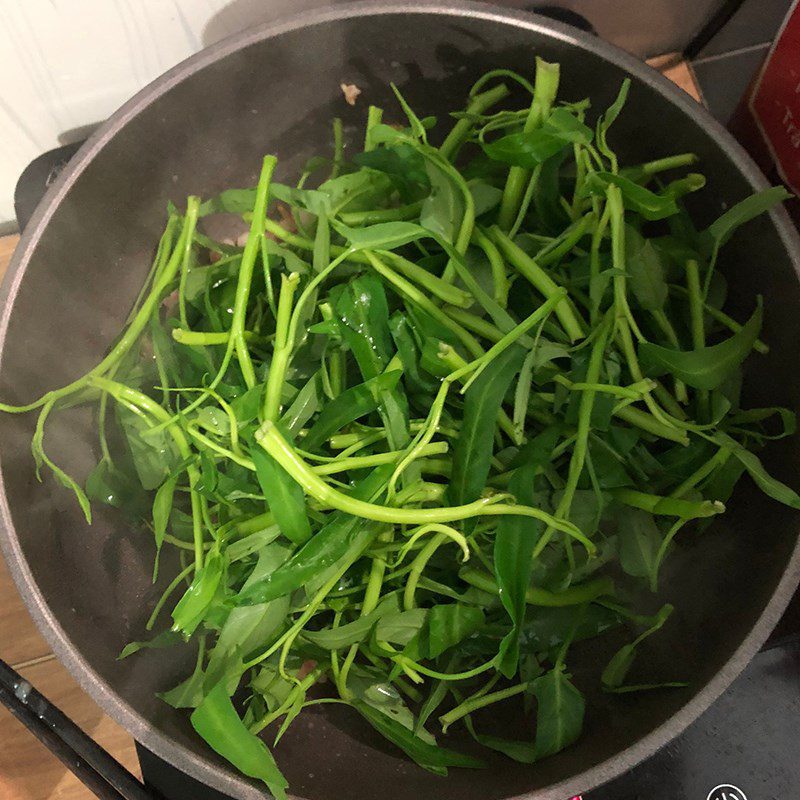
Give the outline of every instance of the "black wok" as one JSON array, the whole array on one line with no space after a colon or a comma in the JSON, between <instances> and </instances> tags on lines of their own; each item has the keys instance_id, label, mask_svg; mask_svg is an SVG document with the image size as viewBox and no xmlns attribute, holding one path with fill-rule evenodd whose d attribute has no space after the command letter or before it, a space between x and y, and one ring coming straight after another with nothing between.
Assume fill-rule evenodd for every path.
<instances>
[{"instance_id":1,"label":"black wok","mask_svg":"<svg viewBox=\"0 0 800 800\"><path fill-rule=\"evenodd\" d=\"M710 185L693 200L697 219L703 223L766 182L743 151L694 101L642 63L582 32L536 17L474 5L424 6L374 2L319 11L243 33L184 62L139 93L90 139L48 193L24 234L0 293L0 398L22 403L81 374L98 361L122 324L145 274L168 201L255 183L262 153L277 153L283 178L294 174L310 155L327 150L330 118L340 115L353 142L362 135L367 103L392 107L388 81L395 81L421 115L461 106L471 82L487 68L505 66L530 74L535 53L562 64L564 98L591 96L596 109L608 105L626 74L634 77L628 107L614 130L616 148L632 162L688 150L698 153ZM689 689L619 697L590 694L585 733L575 746L533 768L499 760L487 771L453 771L447 780L425 773L373 739L346 711L302 714L276 752L297 796L316 800L432 797L463 800L518 797L559 800L589 789L626 770L674 737L723 691L764 641L791 596L800 575L797 514L744 485L722 519L702 535L685 535L665 574L664 597L677 605L677 621L642 652L643 666L656 675L689 676ZM161 650L118 662L116 657L125 642L142 637L146 618L162 587L151 585L151 545L133 526L102 510L88 528L71 496L51 482L36 483L29 448L33 422L29 416L0 416L0 541L19 589L54 651L93 698L146 747L191 775L237 798L260 797L262 792L224 766L193 733L187 718L154 697L185 674L187 663ZM734 305L749 309L757 292L765 296L768 355L752 361L747 378L751 402L799 408L800 244L783 210L756 220L726 249L722 263ZM47 448L73 475L84 476L94 462L92 418L76 410L53 420ZM772 472L790 483L800 471L800 438L770 448L764 459ZM363 96L353 109L343 103L341 81L359 84ZM594 651L584 657L593 660L608 654Z\"/></svg>"}]
</instances>

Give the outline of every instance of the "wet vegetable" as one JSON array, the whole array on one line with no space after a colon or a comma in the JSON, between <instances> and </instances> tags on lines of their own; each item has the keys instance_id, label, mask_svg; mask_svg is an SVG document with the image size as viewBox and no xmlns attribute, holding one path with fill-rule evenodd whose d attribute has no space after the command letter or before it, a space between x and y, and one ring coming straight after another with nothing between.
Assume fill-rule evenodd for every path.
<instances>
[{"instance_id":1,"label":"wet vegetable","mask_svg":"<svg viewBox=\"0 0 800 800\"><path fill-rule=\"evenodd\" d=\"M787 196L773 188L734 205L704 231L694 230L681 198L706 184L689 152L622 166L613 148L615 119L626 113L627 83L606 113L593 115L588 101L558 102L559 66L538 61L534 83L501 69L480 80L439 148L431 118L419 118L400 96L396 111L369 110L364 152L343 151L341 123L334 125L335 159L313 159L295 187L274 181L275 157L265 156L258 184L172 209L149 276L125 331L105 358L88 374L24 407L0 406L7 413L40 412L32 447L37 466L75 493L89 520L91 499L142 517L155 554L176 547L181 563L147 625L158 632L123 651L188 644L198 650L194 672L160 697L191 712L192 725L214 750L281 799L288 789L271 749L305 708L328 702L345 704L420 766L438 774L483 763L442 743L447 728L463 725L479 744L531 764L571 745L581 734L588 680L612 693L668 689L691 679L677 664L673 675L641 674L636 653L656 645L673 606L632 608L629 599L657 586L663 562L686 534L722 512L739 478L747 474L771 498L800 509L799 495L768 473L754 451L768 440L794 433L794 416L784 408L741 409L738 388L751 351L765 352L760 298L750 319L740 323L723 311L716 270L739 227ZM46 422L59 408L100 399L98 465L83 488L45 454ZM505 739L484 730L484 715L503 702L528 708L529 728ZM213 241L206 226L209 214L234 214L250 226L244 247ZM581 642L615 630L606 664L582 664ZM531 92L527 107L505 107L508 80Z\"/></svg>"}]
</instances>

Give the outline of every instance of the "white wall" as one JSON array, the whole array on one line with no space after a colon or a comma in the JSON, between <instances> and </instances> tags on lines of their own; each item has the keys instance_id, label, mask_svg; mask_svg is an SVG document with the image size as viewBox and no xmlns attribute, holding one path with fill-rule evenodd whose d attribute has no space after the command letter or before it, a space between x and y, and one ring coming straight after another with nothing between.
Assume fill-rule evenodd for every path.
<instances>
[{"instance_id":1,"label":"white wall","mask_svg":"<svg viewBox=\"0 0 800 800\"><path fill-rule=\"evenodd\" d=\"M314 4L303 0L115 0L0 0L0 225L14 219L13 190L20 173L34 157L59 145L82 139L86 126L102 121L141 87L197 50L274 13Z\"/></svg>"}]
</instances>

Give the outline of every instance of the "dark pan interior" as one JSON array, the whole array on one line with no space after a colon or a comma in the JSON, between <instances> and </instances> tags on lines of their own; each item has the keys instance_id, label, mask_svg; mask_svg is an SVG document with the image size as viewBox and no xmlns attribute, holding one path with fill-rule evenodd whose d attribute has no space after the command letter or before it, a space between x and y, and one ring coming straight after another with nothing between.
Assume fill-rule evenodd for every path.
<instances>
[{"instance_id":1,"label":"dark pan interior","mask_svg":"<svg viewBox=\"0 0 800 800\"><path fill-rule=\"evenodd\" d=\"M17 264L18 292L8 283L7 331L1 340L0 398L24 402L81 374L99 360L123 322L145 273L164 219L167 199L181 203L189 193L211 195L226 187L253 185L264 152L280 157L279 178L292 176L310 155L329 151L331 117L342 116L349 141L361 141L368 102L386 107L388 120L401 118L386 84L394 80L420 115L439 114L462 106L470 83L489 67L511 67L531 76L534 54L562 63L563 99L591 96L595 110L611 102L626 71L590 48L570 42L564 28L531 27L487 17L394 13L334 19L267 38L256 33L195 62L156 87L157 99L128 109L114 136L101 136L63 197L35 220ZM685 535L667 569L663 596L677 605L677 616L662 635L649 639L636 668L652 679L690 678L690 689L616 698L598 695L573 657L577 682L591 696L585 732L577 745L533 768L502 760L486 771L453 771L445 781L415 767L375 740L347 711L314 711L301 716L276 752L297 796L325 800L346 796L355 800L426 797L483 800L515 796L556 797L619 772L645 753L635 749L608 763L694 701L697 714L708 700L695 697L729 661L762 614L788 565L795 544L798 516L744 485L722 521L701 536ZM27 568L38 591L27 590L27 598L60 655L107 708L150 748L201 778L241 798L249 785L230 774L192 733L187 717L156 700L155 692L173 686L188 664L169 650L117 661L122 645L143 635L145 620L161 589L150 584L153 552L150 537L98 508L94 525L87 527L72 497L48 476L42 486L36 482L29 447L34 417L0 415L0 455L9 529L2 532L15 576L24 583ZM796 343L800 342L800 289L794 266L772 218L761 217L727 247L721 262L736 306L745 315L760 292L767 308L763 338L773 346L769 355L752 360L747 376L751 400L767 405L800 406ZM615 126L612 142L627 162L688 150L698 152L709 184L694 202L699 222L707 222L753 189L714 132L635 75L627 109ZM72 412L54 417L45 442L49 453L72 474L83 478L96 459L91 416ZM800 472L800 439L771 447L764 460L775 475L792 483ZM364 91L353 109L344 103L338 83L354 82ZM620 643L611 641L589 659L604 657ZM561 783L598 765L604 766L567 785ZM661 743L682 724L675 722L659 736Z\"/></svg>"}]
</instances>

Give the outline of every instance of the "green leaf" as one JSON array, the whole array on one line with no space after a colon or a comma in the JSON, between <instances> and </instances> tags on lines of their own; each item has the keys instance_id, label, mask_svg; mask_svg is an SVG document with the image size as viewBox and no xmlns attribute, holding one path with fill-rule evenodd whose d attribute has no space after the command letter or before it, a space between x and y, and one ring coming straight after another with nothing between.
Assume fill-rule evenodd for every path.
<instances>
[{"instance_id":1,"label":"green leaf","mask_svg":"<svg viewBox=\"0 0 800 800\"><path fill-rule=\"evenodd\" d=\"M155 489L162 484L179 460L175 453L174 444L165 430L152 430L152 425L146 417L130 410L127 407L117 404L117 416L128 443L137 475L144 489Z\"/></svg>"},{"instance_id":2,"label":"green leaf","mask_svg":"<svg viewBox=\"0 0 800 800\"><path fill-rule=\"evenodd\" d=\"M225 213L242 214L253 211L256 197L256 187L244 189L227 189L215 197L203 202L199 208L198 216L202 217L214 213Z\"/></svg>"},{"instance_id":3,"label":"green leaf","mask_svg":"<svg viewBox=\"0 0 800 800\"><path fill-rule=\"evenodd\" d=\"M359 228L353 228L338 222L332 221L334 228L346 239L353 250L393 250L404 245L431 236L430 231L416 223L402 221L379 223Z\"/></svg>"},{"instance_id":4,"label":"green leaf","mask_svg":"<svg viewBox=\"0 0 800 800\"><path fill-rule=\"evenodd\" d=\"M416 341L412 332L412 326L406 314L398 311L391 316L389 324L391 335L402 363L403 370L409 393L417 392L434 393L437 383L420 371L420 357Z\"/></svg>"},{"instance_id":5,"label":"green leaf","mask_svg":"<svg viewBox=\"0 0 800 800\"><path fill-rule=\"evenodd\" d=\"M519 656L519 634L525 618L526 596L530 583L532 553L545 526L540 521L512 516L501 518L497 528L494 549L494 567L500 598L512 621L512 630L503 638L499 653L499 669L508 679L516 673ZM509 489L520 504L535 505L534 481L537 473L548 461L560 435L559 428L552 426L529 442L524 449L525 463L517 468L509 484Z\"/></svg>"},{"instance_id":6,"label":"green leaf","mask_svg":"<svg viewBox=\"0 0 800 800\"><path fill-rule=\"evenodd\" d=\"M381 279L374 275L361 275L348 283L336 298L335 309L341 324L342 336L352 351L364 379L368 380L376 377L384 371L392 355L392 342L389 327L388 303ZM378 408L384 424L391 449L400 449L408 442L408 410L406 398L400 387L396 386L390 390L379 388L380 400Z\"/></svg>"},{"instance_id":7,"label":"green leaf","mask_svg":"<svg viewBox=\"0 0 800 800\"><path fill-rule=\"evenodd\" d=\"M444 701L449 692L448 681L437 680L419 710L419 714L413 730L420 732L430 717ZM448 671L455 665L452 663L447 667Z\"/></svg>"},{"instance_id":8,"label":"green leaf","mask_svg":"<svg viewBox=\"0 0 800 800\"><path fill-rule=\"evenodd\" d=\"M305 496L302 487L265 451L256 445L250 453L255 466L259 484L266 499L269 509L284 535L291 541L299 544L304 542L311 537L311 528L306 509Z\"/></svg>"},{"instance_id":9,"label":"green leaf","mask_svg":"<svg viewBox=\"0 0 800 800\"><path fill-rule=\"evenodd\" d=\"M231 408L236 418L240 428L256 419L259 413L263 394L263 386L255 386L237 397L230 404Z\"/></svg>"},{"instance_id":10,"label":"green leaf","mask_svg":"<svg viewBox=\"0 0 800 800\"><path fill-rule=\"evenodd\" d=\"M650 577L655 566L658 552L663 537L655 522L652 514L635 508L624 508L620 510L618 521L618 535L620 564L625 572L633 577L646 578Z\"/></svg>"},{"instance_id":11,"label":"green leaf","mask_svg":"<svg viewBox=\"0 0 800 800\"><path fill-rule=\"evenodd\" d=\"M723 446L730 447L735 458L744 468L760 489L770 497L792 508L800 509L800 496L789 487L769 474L758 457L727 435L720 432L714 436L716 442ZM737 481L735 476L733 482Z\"/></svg>"},{"instance_id":12,"label":"green leaf","mask_svg":"<svg viewBox=\"0 0 800 800\"><path fill-rule=\"evenodd\" d=\"M245 775L262 781L277 800L287 800L288 783L278 767L272 755L264 742L247 729L236 712L227 692L226 686L221 682L211 690L191 716L191 722L194 728L210 747Z\"/></svg>"},{"instance_id":13,"label":"green leaf","mask_svg":"<svg viewBox=\"0 0 800 800\"><path fill-rule=\"evenodd\" d=\"M172 707L178 709L195 708L202 703L204 695L204 688L205 674L202 667L202 661L198 660L191 675L172 689L156 695L162 700Z\"/></svg>"},{"instance_id":14,"label":"green leaf","mask_svg":"<svg viewBox=\"0 0 800 800\"><path fill-rule=\"evenodd\" d=\"M139 487L132 482L129 477L111 464L105 459L101 459L86 479L85 488L86 494L89 500L103 503L116 508L123 508L135 503L140 493Z\"/></svg>"},{"instance_id":15,"label":"green leaf","mask_svg":"<svg viewBox=\"0 0 800 800\"><path fill-rule=\"evenodd\" d=\"M607 142L607 133L611 126L616 120L621 112L626 102L631 84L630 78L627 78L622 81L617 97L597 122L597 129L596 138L598 150L608 158L612 158L614 155Z\"/></svg>"},{"instance_id":16,"label":"green leaf","mask_svg":"<svg viewBox=\"0 0 800 800\"><path fill-rule=\"evenodd\" d=\"M296 436L303 427L318 410L321 400L319 388L320 381L319 372L315 372L303 386L297 394L290 405L281 418L280 425L293 436Z\"/></svg>"},{"instance_id":17,"label":"green leaf","mask_svg":"<svg viewBox=\"0 0 800 800\"><path fill-rule=\"evenodd\" d=\"M707 500L689 500L662 496L626 488L620 488L610 492L616 500L632 508L640 509L655 515L673 516L686 520L711 517L721 513L725 510L723 505Z\"/></svg>"},{"instance_id":18,"label":"green leaf","mask_svg":"<svg viewBox=\"0 0 800 800\"><path fill-rule=\"evenodd\" d=\"M350 622L335 628L327 628L317 631L304 631L303 637L314 644L327 650L339 650L365 640L376 623L387 614L399 612L399 608L397 595L391 595L383 600L373 611Z\"/></svg>"},{"instance_id":19,"label":"green leaf","mask_svg":"<svg viewBox=\"0 0 800 800\"><path fill-rule=\"evenodd\" d=\"M342 335L353 352L364 379L373 378L382 373L390 357L391 341L388 324L389 315L386 294L381 280L375 275L368 274L357 277L344 286L336 299L336 312L339 318Z\"/></svg>"},{"instance_id":20,"label":"green leaf","mask_svg":"<svg viewBox=\"0 0 800 800\"><path fill-rule=\"evenodd\" d=\"M521 650L526 653L548 652L562 647L571 635L574 642L596 637L620 625L620 618L617 613L595 603L589 605L556 607L537 607L527 616L520 634L520 642Z\"/></svg>"},{"instance_id":21,"label":"green leaf","mask_svg":"<svg viewBox=\"0 0 800 800\"><path fill-rule=\"evenodd\" d=\"M317 190L300 189L273 182L270 186L270 196L291 206L303 208L317 216L325 216L331 214L331 205L329 196Z\"/></svg>"},{"instance_id":22,"label":"green leaf","mask_svg":"<svg viewBox=\"0 0 800 800\"><path fill-rule=\"evenodd\" d=\"M556 108L543 125L531 131L508 134L492 142L482 144L483 150L491 159L517 166L532 169L572 144L589 144L592 139L592 131L573 114L564 108Z\"/></svg>"},{"instance_id":23,"label":"green leaf","mask_svg":"<svg viewBox=\"0 0 800 800\"><path fill-rule=\"evenodd\" d=\"M739 227L773 208L775 206L789 199L794 196L783 186L775 186L758 192L734 205L724 213L708 227L707 233L717 248L726 243Z\"/></svg>"},{"instance_id":24,"label":"green leaf","mask_svg":"<svg viewBox=\"0 0 800 800\"><path fill-rule=\"evenodd\" d=\"M405 646L421 631L426 622L429 610L420 608L416 608L408 610L392 612L382 615L375 628L375 638L379 641L388 642Z\"/></svg>"},{"instance_id":25,"label":"green leaf","mask_svg":"<svg viewBox=\"0 0 800 800\"><path fill-rule=\"evenodd\" d=\"M533 692L537 701L537 716L534 749L536 760L555 754L574 742L580 734L583 726L585 703L583 696L569 680L561 664L533 681Z\"/></svg>"},{"instance_id":26,"label":"green leaf","mask_svg":"<svg viewBox=\"0 0 800 800\"><path fill-rule=\"evenodd\" d=\"M379 677L380 673L376 670L370 671L356 667L349 672L348 688L353 694L356 700L362 702L413 732L425 742L431 745L435 745L435 739L428 731L421 729L416 722L413 714L403 700L397 689L392 685Z\"/></svg>"},{"instance_id":27,"label":"green leaf","mask_svg":"<svg viewBox=\"0 0 800 800\"><path fill-rule=\"evenodd\" d=\"M529 742L513 740L491 735L475 733L473 733L475 739L484 746L501 753L515 761L525 764L533 764L537 759L534 743Z\"/></svg>"},{"instance_id":28,"label":"green leaf","mask_svg":"<svg viewBox=\"0 0 800 800\"><path fill-rule=\"evenodd\" d=\"M230 433L230 422L227 415L221 408L210 406L205 406L198 411L196 420L198 425L208 431L219 436L227 437Z\"/></svg>"},{"instance_id":29,"label":"green leaf","mask_svg":"<svg viewBox=\"0 0 800 800\"><path fill-rule=\"evenodd\" d=\"M177 481L177 476L170 477L159 487L154 498L152 510L154 535L157 551L159 551L163 542L173 505L173 499Z\"/></svg>"},{"instance_id":30,"label":"green leaf","mask_svg":"<svg viewBox=\"0 0 800 800\"><path fill-rule=\"evenodd\" d=\"M277 259L281 259L287 273L295 272L302 274L309 273L311 269L309 264L292 251L271 239L265 237L262 240L262 249L270 263L268 265L270 269L276 269L279 265Z\"/></svg>"},{"instance_id":31,"label":"green leaf","mask_svg":"<svg viewBox=\"0 0 800 800\"><path fill-rule=\"evenodd\" d=\"M195 484L195 489L209 499L213 498L219 479L219 472L216 466L214 458L207 449L200 452L200 480Z\"/></svg>"},{"instance_id":32,"label":"green leaf","mask_svg":"<svg viewBox=\"0 0 800 800\"><path fill-rule=\"evenodd\" d=\"M371 542L377 534L379 527L364 520L338 511L331 516L329 521L284 564L237 595L233 601L238 605L250 605L262 603L291 593L307 584L314 578L318 578L348 557L351 551L357 552ZM390 464L374 470L351 494L358 499L374 502L384 490L394 466Z\"/></svg>"},{"instance_id":33,"label":"green leaf","mask_svg":"<svg viewBox=\"0 0 800 800\"><path fill-rule=\"evenodd\" d=\"M663 266L658 252L653 246L649 240L645 239L632 226L626 226L625 242L626 246L626 267L629 279L629 286L639 305L645 310L653 311L662 309L668 296L668 287L664 277Z\"/></svg>"},{"instance_id":34,"label":"green leaf","mask_svg":"<svg viewBox=\"0 0 800 800\"><path fill-rule=\"evenodd\" d=\"M431 187L431 193L424 202L420 214L420 225L439 238L453 244L456 240L465 211L463 197L451 178L437 165L427 160L426 165Z\"/></svg>"},{"instance_id":35,"label":"green leaf","mask_svg":"<svg viewBox=\"0 0 800 800\"><path fill-rule=\"evenodd\" d=\"M427 142L426 127L407 102L395 84L393 82L391 85L392 90L399 102L409 122L412 133L414 136L424 142Z\"/></svg>"},{"instance_id":36,"label":"green leaf","mask_svg":"<svg viewBox=\"0 0 800 800\"><path fill-rule=\"evenodd\" d=\"M482 610L477 607L455 603L451 604L436 605L428 610L427 619L427 657L434 659L477 631L483 626L485 618Z\"/></svg>"},{"instance_id":37,"label":"green leaf","mask_svg":"<svg viewBox=\"0 0 800 800\"><path fill-rule=\"evenodd\" d=\"M209 553L203 567L196 574L190 586L172 612L173 625L171 630L182 633L186 638L192 635L204 618L216 594L222 578L225 567L225 560L222 555Z\"/></svg>"},{"instance_id":38,"label":"green leaf","mask_svg":"<svg viewBox=\"0 0 800 800\"><path fill-rule=\"evenodd\" d=\"M752 349L761 329L762 319L762 303L760 297L757 307L750 319L739 332L718 344L689 351L681 351L647 342L640 342L638 350L639 357L648 374L654 376L669 373L693 388L710 390L719 387L727 377L739 367Z\"/></svg>"},{"instance_id":39,"label":"green leaf","mask_svg":"<svg viewBox=\"0 0 800 800\"><path fill-rule=\"evenodd\" d=\"M654 624L632 642L625 645L616 652L603 671L601 678L604 687L612 689L622 685L635 659L637 649L642 641L660 629L668 619L674 609L672 605L666 603L656 615Z\"/></svg>"},{"instance_id":40,"label":"green leaf","mask_svg":"<svg viewBox=\"0 0 800 800\"><path fill-rule=\"evenodd\" d=\"M480 180L473 180L467 184L473 198L474 208L474 214L476 218L492 210L498 206L502 198L502 190L492 185Z\"/></svg>"},{"instance_id":41,"label":"green leaf","mask_svg":"<svg viewBox=\"0 0 800 800\"><path fill-rule=\"evenodd\" d=\"M629 685L614 687L603 687L605 691L614 694L625 694L637 692L658 690L680 688L685 688L690 685L688 682L678 681L671 681L667 682Z\"/></svg>"},{"instance_id":42,"label":"green leaf","mask_svg":"<svg viewBox=\"0 0 800 800\"><path fill-rule=\"evenodd\" d=\"M602 682L604 687L615 688L622 684L635 658L636 650L634 643L629 643L620 648L614 655L605 668L602 674Z\"/></svg>"},{"instance_id":43,"label":"green leaf","mask_svg":"<svg viewBox=\"0 0 800 800\"><path fill-rule=\"evenodd\" d=\"M331 209L336 212L346 207L349 211L360 210L370 210L382 205L389 199L393 189L391 179L384 173L368 169L361 169L354 172L344 174L324 182L319 186L318 191L328 196Z\"/></svg>"},{"instance_id":44,"label":"green leaf","mask_svg":"<svg viewBox=\"0 0 800 800\"><path fill-rule=\"evenodd\" d=\"M316 451L333 434L352 422L377 409L383 394L396 386L402 373L399 369L381 374L358 385L346 390L324 406L302 443L305 450Z\"/></svg>"},{"instance_id":45,"label":"green leaf","mask_svg":"<svg viewBox=\"0 0 800 800\"><path fill-rule=\"evenodd\" d=\"M173 646L180 643L182 639L179 634L171 630L166 630L158 634L149 640L143 641L137 641L128 643L119 654L118 660L124 659L138 652L143 649L161 649Z\"/></svg>"},{"instance_id":46,"label":"green leaf","mask_svg":"<svg viewBox=\"0 0 800 800\"><path fill-rule=\"evenodd\" d=\"M652 221L663 219L678 214L679 210L673 195L669 193L656 193L640 185L621 175L608 172L593 172L587 178L584 185L587 192L591 194L605 195L606 190L609 185L614 185L620 188L625 206L629 210L639 214L645 219Z\"/></svg>"},{"instance_id":47,"label":"green leaf","mask_svg":"<svg viewBox=\"0 0 800 800\"><path fill-rule=\"evenodd\" d=\"M447 775L447 767L483 768L484 763L477 759L440 746L428 743L400 723L390 718L383 713L362 702L356 701L352 705L379 733L402 750L421 767L440 775Z\"/></svg>"},{"instance_id":48,"label":"green leaf","mask_svg":"<svg viewBox=\"0 0 800 800\"><path fill-rule=\"evenodd\" d=\"M452 474L447 495L454 506L476 501L485 486L489 472L492 453L494 432L503 400L514 376L519 370L525 357L525 351L521 346L512 345L497 356L470 386L466 393L463 421L454 447Z\"/></svg>"},{"instance_id":49,"label":"green leaf","mask_svg":"<svg viewBox=\"0 0 800 800\"><path fill-rule=\"evenodd\" d=\"M384 146L376 148L368 152L354 154L353 160L357 165L379 171L389 176L397 187L403 199L407 201L417 199L421 190L430 185L426 167L426 161L422 154L413 146L404 142L398 142L390 146Z\"/></svg>"},{"instance_id":50,"label":"green leaf","mask_svg":"<svg viewBox=\"0 0 800 800\"><path fill-rule=\"evenodd\" d=\"M210 656L207 671L208 680L212 685L218 683L224 676L224 670L231 655L238 650L244 656L248 656L252 650L267 643L270 637L283 626L289 609L289 596L284 596L262 604L233 608L222 626ZM278 542L274 542L262 548L255 566L242 587L243 592L272 574L286 562L290 555L290 547Z\"/></svg>"}]
</instances>

